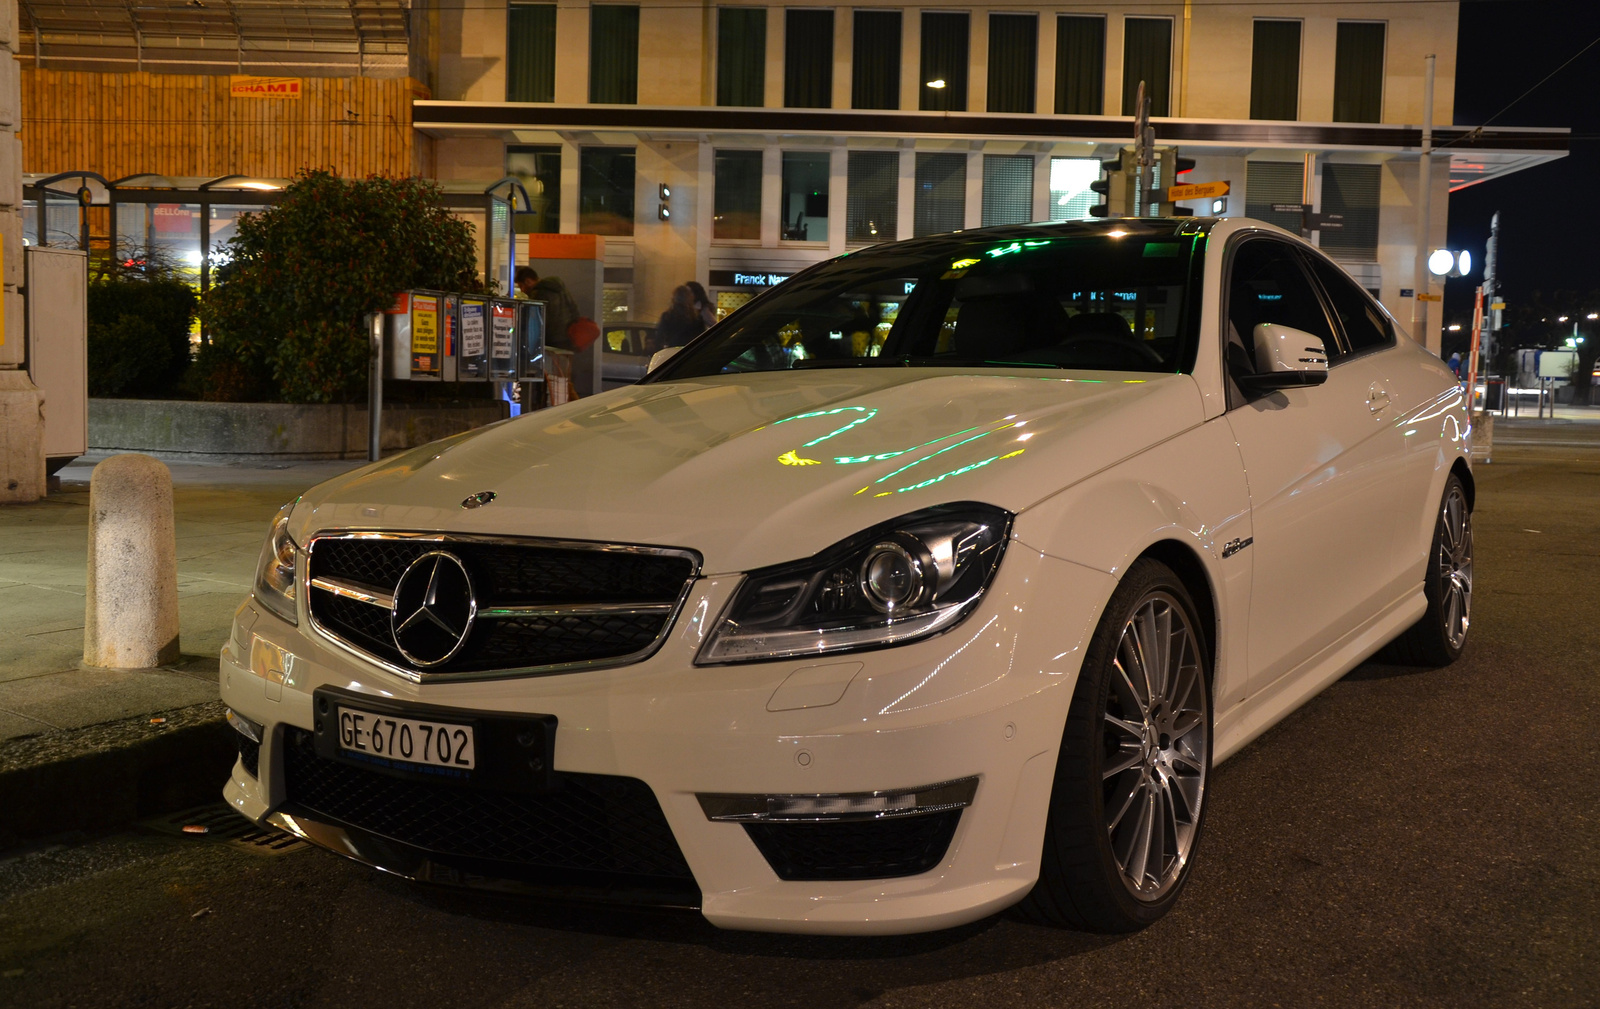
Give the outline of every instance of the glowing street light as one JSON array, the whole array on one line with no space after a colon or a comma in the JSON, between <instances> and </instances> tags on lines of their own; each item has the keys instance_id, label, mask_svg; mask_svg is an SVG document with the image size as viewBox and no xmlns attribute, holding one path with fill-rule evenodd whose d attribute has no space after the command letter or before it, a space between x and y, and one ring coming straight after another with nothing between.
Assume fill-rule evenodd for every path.
<instances>
[{"instance_id":1,"label":"glowing street light","mask_svg":"<svg viewBox=\"0 0 1600 1009\"><path fill-rule=\"evenodd\" d=\"M946 88L947 82L941 78L927 82L926 86L935 90Z\"/></svg>"}]
</instances>

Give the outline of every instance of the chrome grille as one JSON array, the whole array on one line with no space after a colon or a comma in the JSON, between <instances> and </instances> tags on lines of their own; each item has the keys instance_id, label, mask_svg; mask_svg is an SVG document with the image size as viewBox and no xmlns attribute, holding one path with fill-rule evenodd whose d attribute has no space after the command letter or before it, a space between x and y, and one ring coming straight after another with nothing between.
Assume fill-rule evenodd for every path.
<instances>
[{"instance_id":1,"label":"chrome grille","mask_svg":"<svg viewBox=\"0 0 1600 1009\"><path fill-rule=\"evenodd\" d=\"M699 569L699 556L684 550L557 541L435 534L344 532L319 535L308 543L303 585L313 628L328 638L413 680L471 679L559 672L639 661L660 646ZM415 560L443 550L458 559L470 577L476 612L460 650L438 665L423 665L408 658L397 643L390 617L398 584Z\"/></svg>"}]
</instances>

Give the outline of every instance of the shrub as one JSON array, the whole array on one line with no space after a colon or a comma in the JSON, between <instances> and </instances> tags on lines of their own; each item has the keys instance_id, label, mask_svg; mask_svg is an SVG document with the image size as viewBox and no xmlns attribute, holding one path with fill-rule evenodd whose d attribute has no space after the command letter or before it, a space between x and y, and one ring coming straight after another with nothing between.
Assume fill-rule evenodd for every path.
<instances>
[{"instance_id":1,"label":"shrub","mask_svg":"<svg viewBox=\"0 0 1600 1009\"><path fill-rule=\"evenodd\" d=\"M199 355L200 393L207 399L258 398L263 392L288 402L331 402L358 399L367 385L368 351L363 317L390 306L397 291L415 288L478 292L486 290L478 274L472 226L448 213L433 183L416 178L346 180L324 171L306 171L287 189L281 202L259 214L240 219L236 237L227 246L202 309L212 343Z\"/></svg>"},{"instance_id":2,"label":"shrub","mask_svg":"<svg viewBox=\"0 0 1600 1009\"><path fill-rule=\"evenodd\" d=\"M198 300L193 290L181 281L170 279L141 280L125 277L95 282L88 287L88 383L91 396L133 396L155 399L175 393L190 365L190 328Z\"/></svg>"}]
</instances>

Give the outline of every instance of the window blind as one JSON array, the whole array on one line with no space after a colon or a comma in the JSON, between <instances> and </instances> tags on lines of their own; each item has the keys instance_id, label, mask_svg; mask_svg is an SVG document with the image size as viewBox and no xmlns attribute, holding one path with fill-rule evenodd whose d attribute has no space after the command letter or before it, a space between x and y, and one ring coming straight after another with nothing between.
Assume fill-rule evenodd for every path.
<instances>
[{"instance_id":1,"label":"window blind","mask_svg":"<svg viewBox=\"0 0 1600 1009\"><path fill-rule=\"evenodd\" d=\"M759 107L764 104L767 14L764 8L728 8L718 9L717 102L718 106L742 106Z\"/></svg>"},{"instance_id":2,"label":"window blind","mask_svg":"<svg viewBox=\"0 0 1600 1009\"><path fill-rule=\"evenodd\" d=\"M966 154L918 153L916 157L915 174L913 233L915 237L949 232L963 228L965 215Z\"/></svg>"},{"instance_id":3,"label":"window blind","mask_svg":"<svg viewBox=\"0 0 1600 1009\"><path fill-rule=\"evenodd\" d=\"M874 242L893 241L897 236L897 221L899 170L899 153L894 151L850 151L847 160L846 238L849 242Z\"/></svg>"},{"instance_id":4,"label":"window blind","mask_svg":"<svg viewBox=\"0 0 1600 1009\"><path fill-rule=\"evenodd\" d=\"M598 104L637 104L638 69L639 6L604 4L591 6L589 101Z\"/></svg>"},{"instance_id":5,"label":"window blind","mask_svg":"<svg viewBox=\"0 0 1600 1009\"><path fill-rule=\"evenodd\" d=\"M1247 216L1279 226L1297 235L1301 233L1302 217L1298 210L1278 212L1271 209L1274 204L1292 204L1297 207L1302 202L1304 169L1301 162L1282 162L1250 161L1247 165L1245 198Z\"/></svg>"},{"instance_id":6,"label":"window blind","mask_svg":"<svg viewBox=\"0 0 1600 1009\"><path fill-rule=\"evenodd\" d=\"M834 10L790 9L785 12L785 107L828 108L832 103Z\"/></svg>"},{"instance_id":7,"label":"window blind","mask_svg":"<svg viewBox=\"0 0 1600 1009\"><path fill-rule=\"evenodd\" d=\"M1334 258L1376 261L1379 230L1379 210L1382 166L1374 164L1330 164L1323 165L1320 208L1323 214L1343 214L1343 229L1320 231L1320 247Z\"/></svg>"},{"instance_id":8,"label":"window blind","mask_svg":"<svg viewBox=\"0 0 1600 1009\"><path fill-rule=\"evenodd\" d=\"M989 25L987 108L992 112L1015 113L1034 113L1037 82L1037 50L1038 20L1036 15L990 13Z\"/></svg>"},{"instance_id":9,"label":"window blind","mask_svg":"<svg viewBox=\"0 0 1600 1009\"><path fill-rule=\"evenodd\" d=\"M924 11L921 22L921 63L919 108L923 110L963 111L967 109L969 50L969 15L965 13L933 12ZM929 82L944 81L944 86L939 88L929 87Z\"/></svg>"},{"instance_id":10,"label":"window blind","mask_svg":"<svg viewBox=\"0 0 1600 1009\"><path fill-rule=\"evenodd\" d=\"M984 155L984 162L982 221L983 226L1026 223L1032 220L1032 209L1034 174L1034 157L1030 155Z\"/></svg>"},{"instance_id":11,"label":"window blind","mask_svg":"<svg viewBox=\"0 0 1600 1009\"><path fill-rule=\"evenodd\" d=\"M554 102L556 4L513 4L508 9L507 101L519 102Z\"/></svg>"},{"instance_id":12,"label":"window blind","mask_svg":"<svg viewBox=\"0 0 1600 1009\"><path fill-rule=\"evenodd\" d=\"M1250 119L1293 120L1298 118L1301 39L1301 21L1263 20L1255 20L1252 55Z\"/></svg>"},{"instance_id":13,"label":"window blind","mask_svg":"<svg viewBox=\"0 0 1600 1009\"><path fill-rule=\"evenodd\" d=\"M1172 21L1167 18L1126 17L1124 21L1124 58L1122 116L1137 115L1135 106L1137 90L1141 80L1146 83L1146 93L1150 100L1150 116L1169 116L1170 71L1172 40Z\"/></svg>"},{"instance_id":14,"label":"window blind","mask_svg":"<svg viewBox=\"0 0 1600 1009\"><path fill-rule=\"evenodd\" d=\"M898 109L900 102L901 46L902 14L898 11L872 11L856 10L853 17L852 107L862 109Z\"/></svg>"},{"instance_id":15,"label":"window blind","mask_svg":"<svg viewBox=\"0 0 1600 1009\"><path fill-rule=\"evenodd\" d=\"M1057 19L1055 114L1076 115L1102 115L1104 111L1105 43L1106 21L1104 17L1061 15Z\"/></svg>"},{"instance_id":16,"label":"window blind","mask_svg":"<svg viewBox=\"0 0 1600 1009\"><path fill-rule=\"evenodd\" d=\"M1382 118L1384 59L1386 26L1382 23L1364 22L1340 22L1337 26L1335 65L1333 120L1337 122L1380 122Z\"/></svg>"}]
</instances>

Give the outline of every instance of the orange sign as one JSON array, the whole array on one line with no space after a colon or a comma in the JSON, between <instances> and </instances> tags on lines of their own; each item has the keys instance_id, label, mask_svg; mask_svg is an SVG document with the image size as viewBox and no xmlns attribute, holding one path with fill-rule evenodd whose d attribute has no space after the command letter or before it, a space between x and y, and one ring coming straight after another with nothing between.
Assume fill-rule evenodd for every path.
<instances>
[{"instance_id":1,"label":"orange sign","mask_svg":"<svg viewBox=\"0 0 1600 1009\"><path fill-rule=\"evenodd\" d=\"M289 77L266 77L230 75L230 95L236 98L298 99L302 97L302 79Z\"/></svg>"},{"instance_id":2,"label":"orange sign","mask_svg":"<svg viewBox=\"0 0 1600 1009\"><path fill-rule=\"evenodd\" d=\"M605 255L605 241L603 236L588 234L556 234L541 233L526 235L528 259L580 259L603 260Z\"/></svg>"},{"instance_id":3,"label":"orange sign","mask_svg":"<svg viewBox=\"0 0 1600 1009\"><path fill-rule=\"evenodd\" d=\"M1172 203L1193 199L1217 198L1227 195L1230 191L1230 183L1226 181L1213 182L1172 186L1167 189L1167 202Z\"/></svg>"},{"instance_id":4,"label":"orange sign","mask_svg":"<svg viewBox=\"0 0 1600 1009\"><path fill-rule=\"evenodd\" d=\"M1427 302L1437 302L1442 301L1442 294L1423 293L1418 295L1418 299Z\"/></svg>"}]
</instances>

